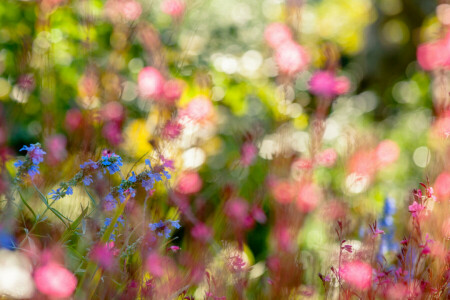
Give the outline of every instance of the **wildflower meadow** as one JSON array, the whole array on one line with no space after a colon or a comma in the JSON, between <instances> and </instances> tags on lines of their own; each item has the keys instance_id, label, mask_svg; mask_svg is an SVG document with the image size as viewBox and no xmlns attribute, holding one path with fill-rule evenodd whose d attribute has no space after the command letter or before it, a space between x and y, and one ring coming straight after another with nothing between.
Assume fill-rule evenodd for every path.
<instances>
[{"instance_id":1,"label":"wildflower meadow","mask_svg":"<svg viewBox=\"0 0 450 300\"><path fill-rule=\"evenodd\" d=\"M450 299L450 0L24 0L0 0L0 299L177 299L181 300L272 299Z\"/></svg>"}]
</instances>

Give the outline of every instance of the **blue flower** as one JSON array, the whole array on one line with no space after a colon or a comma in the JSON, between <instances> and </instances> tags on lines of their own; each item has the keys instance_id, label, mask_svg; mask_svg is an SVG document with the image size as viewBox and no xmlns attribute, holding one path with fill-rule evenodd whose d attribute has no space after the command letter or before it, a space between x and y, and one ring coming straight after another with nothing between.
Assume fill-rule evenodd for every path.
<instances>
[{"instance_id":1,"label":"blue flower","mask_svg":"<svg viewBox=\"0 0 450 300\"><path fill-rule=\"evenodd\" d=\"M108 156L102 156L101 163L109 172L111 174L113 174L120 171L120 166L124 166L123 165L121 157L113 153L114 154L112 154Z\"/></svg>"},{"instance_id":2,"label":"blue flower","mask_svg":"<svg viewBox=\"0 0 450 300\"><path fill-rule=\"evenodd\" d=\"M154 231L163 227L164 227L164 224L161 220L157 223L149 224L150 229L153 231Z\"/></svg>"},{"instance_id":3,"label":"blue flower","mask_svg":"<svg viewBox=\"0 0 450 300\"><path fill-rule=\"evenodd\" d=\"M18 160L18 161L14 163L14 165L17 169L18 168L24 164L24 161Z\"/></svg>"},{"instance_id":4,"label":"blue flower","mask_svg":"<svg viewBox=\"0 0 450 300\"><path fill-rule=\"evenodd\" d=\"M145 164L149 166L150 170L152 168L151 165L151 163L149 159L146 159L145 162Z\"/></svg>"},{"instance_id":5,"label":"blue flower","mask_svg":"<svg viewBox=\"0 0 450 300\"><path fill-rule=\"evenodd\" d=\"M89 186L93 181L92 179L92 175L89 175L85 176L82 180L85 186Z\"/></svg>"},{"instance_id":6,"label":"blue flower","mask_svg":"<svg viewBox=\"0 0 450 300\"><path fill-rule=\"evenodd\" d=\"M162 177L161 174L157 173L150 173L150 171L147 175L155 181L162 181Z\"/></svg>"},{"instance_id":7,"label":"blue flower","mask_svg":"<svg viewBox=\"0 0 450 300\"><path fill-rule=\"evenodd\" d=\"M109 194L104 198L105 204L104 206L107 211L113 210L116 206L116 202L112 194Z\"/></svg>"},{"instance_id":8,"label":"blue flower","mask_svg":"<svg viewBox=\"0 0 450 300\"><path fill-rule=\"evenodd\" d=\"M31 165L29 169L28 168L28 172L29 176L33 178L36 174L40 174L39 170L39 166L35 165Z\"/></svg>"},{"instance_id":9,"label":"blue flower","mask_svg":"<svg viewBox=\"0 0 450 300\"><path fill-rule=\"evenodd\" d=\"M68 195L73 195L73 191L72 187L69 186L69 188L68 186L65 194Z\"/></svg>"},{"instance_id":10,"label":"blue flower","mask_svg":"<svg viewBox=\"0 0 450 300\"><path fill-rule=\"evenodd\" d=\"M129 181L135 183L137 179L136 180L136 176L134 172L133 170L132 175L128 180Z\"/></svg>"},{"instance_id":11,"label":"blue flower","mask_svg":"<svg viewBox=\"0 0 450 300\"><path fill-rule=\"evenodd\" d=\"M59 188L55 191L53 188L52 191L47 195L51 196L51 199L56 200L54 201L61 199L61 189Z\"/></svg>"},{"instance_id":12,"label":"blue flower","mask_svg":"<svg viewBox=\"0 0 450 300\"><path fill-rule=\"evenodd\" d=\"M167 179L171 179L171 175L166 171L164 169L163 173L164 175Z\"/></svg>"},{"instance_id":13,"label":"blue flower","mask_svg":"<svg viewBox=\"0 0 450 300\"><path fill-rule=\"evenodd\" d=\"M385 215L391 215L395 214L396 210L396 206L395 199L388 197L385 200L383 211Z\"/></svg>"},{"instance_id":14,"label":"blue flower","mask_svg":"<svg viewBox=\"0 0 450 300\"><path fill-rule=\"evenodd\" d=\"M91 160L90 160L86 162L85 163L80 165L81 170L82 169L89 168L89 167L93 169L97 169L98 167L97 163Z\"/></svg>"},{"instance_id":15,"label":"blue flower","mask_svg":"<svg viewBox=\"0 0 450 300\"><path fill-rule=\"evenodd\" d=\"M174 220L168 220L168 222L170 222L172 227L176 228L177 229L181 228L181 225L178 223L181 221L177 220L173 221Z\"/></svg>"},{"instance_id":16,"label":"blue flower","mask_svg":"<svg viewBox=\"0 0 450 300\"><path fill-rule=\"evenodd\" d=\"M15 242L14 237L7 232L3 230L0 227L0 248L4 248L10 250L15 250L16 246L15 247Z\"/></svg>"},{"instance_id":17,"label":"blue flower","mask_svg":"<svg viewBox=\"0 0 450 300\"><path fill-rule=\"evenodd\" d=\"M152 189L154 184L154 183L153 179L148 179L150 180L143 180L142 183L142 187L144 187L146 191L148 191Z\"/></svg>"},{"instance_id":18,"label":"blue flower","mask_svg":"<svg viewBox=\"0 0 450 300\"><path fill-rule=\"evenodd\" d=\"M32 162L34 165L38 165L41 162L43 162L43 156L47 153L40 148L40 144L32 144L28 147L29 146L24 146L18 151L27 151L27 155L31 158Z\"/></svg>"},{"instance_id":19,"label":"blue flower","mask_svg":"<svg viewBox=\"0 0 450 300\"><path fill-rule=\"evenodd\" d=\"M112 218L105 218L104 226L107 227L111 224Z\"/></svg>"}]
</instances>

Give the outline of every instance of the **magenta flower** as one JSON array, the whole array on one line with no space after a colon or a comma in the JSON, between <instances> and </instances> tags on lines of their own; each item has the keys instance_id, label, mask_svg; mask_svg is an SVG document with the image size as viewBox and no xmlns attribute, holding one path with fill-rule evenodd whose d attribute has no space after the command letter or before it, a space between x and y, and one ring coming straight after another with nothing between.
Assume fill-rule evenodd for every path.
<instances>
[{"instance_id":1,"label":"magenta flower","mask_svg":"<svg viewBox=\"0 0 450 300\"><path fill-rule=\"evenodd\" d=\"M75 289L77 284L77 280L73 273L59 264L51 262L36 269L34 273L34 277L35 283L37 288L41 293L50 297L59 298L65 298L70 297L73 293Z\"/></svg>"},{"instance_id":2,"label":"magenta flower","mask_svg":"<svg viewBox=\"0 0 450 300\"><path fill-rule=\"evenodd\" d=\"M142 98L148 99L159 100L163 95L163 90L165 82L165 79L157 69L152 67L145 67L139 72L138 79L138 89L140 94Z\"/></svg>"},{"instance_id":3,"label":"magenta flower","mask_svg":"<svg viewBox=\"0 0 450 300\"><path fill-rule=\"evenodd\" d=\"M176 186L176 190L180 193L185 195L194 194L201 190L202 186L202 181L200 177L197 172L189 171L188 172L184 172L179 178Z\"/></svg>"},{"instance_id":4,"label":"magenta flower","mask_svg":"<svg viewBox=\"0 0 450 300\"><path fill-rule=\"evenodd\" d=\"M204 243L205 243L211 239L213 234L212 230L209 227L202 223L198 223L192 228L191 233L192 237Z\"/></svg>"},{"instance_id":5,"label":"magenta flower","mask_svg":"<svg viewBox=\"0 0 450 300\"><path fill-rule=\"evenodd\" d=\"M331 99L338 95L347 93L350 87L350 83L347 78L343 76L337 78L332 71L318 71L314 73L309 82L309 91L313 94L327 99Z\"/></svg>"},{"instance_id":6,"label":"magenta flower","mask_svg":"<svg viewBox=\"0 0 450 300\"><path fill-rule=\"evenodd\" d=\"M360 261L352 261L346 263L340 268L339 273L342 279L350 285L359 290L365 291L371 286L372 276L372 269L370 265L364 262Z\"/></svg>"},{"instance_id":7,"label":"magenta flower","mask_svg":"<svg viewBox=\"0 0 450 300\"><path fill-rule=\"evenodd\" d=\"M424 206L420 204L415 201L414 200L413 204L408 207L409 208L409 212L411 213L413 218L417 218L421 212L425 209L425 206Z\"/></svg>"}]
</instances>

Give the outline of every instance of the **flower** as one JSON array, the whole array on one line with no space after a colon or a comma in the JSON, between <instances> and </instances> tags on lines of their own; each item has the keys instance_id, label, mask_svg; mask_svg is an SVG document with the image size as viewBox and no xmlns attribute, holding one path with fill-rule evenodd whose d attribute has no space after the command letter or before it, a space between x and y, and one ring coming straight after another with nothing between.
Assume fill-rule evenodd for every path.
<instances>
[{"instance_id":1,"label":"flower","mask_svg":"<svg viewBox=\"0 0 450 300\"><path fill-rule=\"evenodd\" d=\"M34 278L35 284L38 290L43 294L51 297L62 298L67 298L71 296L75 290L77 284L77 280L73 273L67 269L60 265L53 262L47 264L36 269L34 273Z\"/></svg>"},{"instance_id":2,"label":"flower","mask_svg":"<svg viewBox=\"0 0 450 300\"><path fill-rule=\"evenodd\" d=\"M258 149L253 143L249 142L246 142L242 145L241 150L241 157L240 159L243 166L249 166L252 164L256 157L258 153Z\"/></svg>"},{"instance_id":3,"label":"flower","mask_svg":"<svg viewBox=\"0 0 450 300\"><path fill-rule=\"evenodd\" d=\"M409 208L409 212L411 213L413 218L417 218L421 212L421 211L425 209L425 206L424 206L420 204L415 201L414 200L413 204L408 207Z\"/></svg>"},{"instance_id":4,"label":"flower","mask_svg":"<svg viewBox=\"0 0 450 300\"><path fill-rule=\"evenodd\" d=\"M322 197L320 189L314 184L312 183L305 183L300 186L297 197L296 202L297 209L302 212L309 212L313 210L317 206L320 201Z\"/></svg>"},{"instance_id":5,"label":"flower","mask_svg":"<svg viewBox=\"0 0 450 300\"><path fill-rule=\"evenodd\" d=\"M309 82L309 89L311 93L328 99L334 98L335 96L347 93L350 87L350 83L348 79L344 76L336 77L333 72L329 71L318 71L314 73Z\"/></svg>"},{"instance_id":6,"label":"flower","mask_svg":"<svg viewBox=\"0 0 450 300\"><path fill-rule=\"evenodd\" d=\"M32 144L29 146L24 146L18 151L22 151L26 150L27 151L27 155L30 159L31 157L32 162L34 165L38 165L41 162L43 162L43 157L46 152L41 149L39 143L35 143L37 144Z\"/></svg>"},{"instance_id":7,"label":"flower","mask_svg":"<svg viewBox=\"0 0 450 300\"><path fill-rule=\"evenodd\" d=\"M342 279L355 288L364 291L368 289L371 285L372 277L372 269L370 265L364 262L360 261L352 261L343 264L339 271L339 275L340 275Z\"/></svg>"},{"instance_id":8,"label":"flower","mask_svg":"<svg viewBox=\"0 0 450 300\"><path fill-rule=\"evenodd\" d=\"M83 169L90 168L94 169L94 170L98 168L98 167L97 163L91 160L90 160L86 162L85 163L80 165L80 168Z\"/></svg>"},{"instance_id":9,"label":"flower","mask_svg":"<svg viewBox=\"0 0 450 300\"><path fill-rule=\"evenodd\" d=\"M141 96L145 99L149 99L160 100L163 94L163 88L165 83L165 79L157 69L152 67L145 67L139 72L138 79L138 89Z\"/></svg>"},{"instance_id":10,"label":"flower","mask_svg":"<svg viewBox=\"0 0 450 300\"><path fill-rule=\"evenodd\" d=\"M292 40L292 33L290 29L287 25L280 23L273 23L269 25L265 29L264 33L264 37L266 41L269 46L275 49L284 43Z\"/></svg>"},{"instance_id":11,"label":"flower","mask_svg":"<svg viewBox=\"0 0 450 300\"><path fill-rule=\"evenodd\" d=\"M292 41L287 41L278 46L275 53L275 60L278 66L281 73L288 75L294 75L297 73L306 69L309 63L310 59L309 55L303 47Z\"/></svg>"},{"instance_id":12,"label":"flower","mask_svg":"<svg viewBox=\"0 0 450 300\"><path fill-rule=\"evenodd\" d=\"M182 174L179 178L176 186L176 190L180 193L185 195L194 194L201 190L202 186L202 181L198 173L191 171L187 171Z\"/></svg>"},{"instance_id":13,"label":"flower","mask_svg":"<svg viewBox=\"0 0 450 300\"><path fill-rule=\"evenodd\" d=\"M199 240L199 241L204 243L208 241L212 238L212 231L209 227L202 223L197 223L191 230L191 234L193 238Z\"/></svg>"},{"instance_id":14,"label":"flower","mask_svg":"<svg viewBox=\"0 0 450 300\"><path fill-rule=\"evenodd\" d=\"M59 187L56 191L53 188L52 191L47 195L51 196L51 198L55 201L61 199L62 195L61 190Z\"/></svg>"},{"instance_id":15,"label":"flower","mask_svg":"<svg viewBox=\"0 0 450 300\"><path fill-rule=\"evenodd\" d=\"M174 18L178 18L182 16L185 10L185 6L186 6L185 2L182 0L164 0L161 4L160 8L162 12Z\"/></svg>"},{"instance_id":16,"label":"flower","mask_svg":"<svg viewBox=\"0 0 450 300\"><path fill-rule=\"evenodd\" d=\"M82 180L82 181L85 186L89 186L93 181L92 179L92 175L89 175L85 176Z\"/></svg>"}]
</instances>

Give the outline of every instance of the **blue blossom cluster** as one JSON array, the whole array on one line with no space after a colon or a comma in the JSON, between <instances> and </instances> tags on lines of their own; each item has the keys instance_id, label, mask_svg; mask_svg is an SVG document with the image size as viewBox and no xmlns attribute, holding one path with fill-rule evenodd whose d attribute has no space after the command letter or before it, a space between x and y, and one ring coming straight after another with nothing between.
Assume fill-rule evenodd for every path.
<instances>
[{"instance_id":1,"label":"blue blossom cluster","mask_svg":"<svg viewBox=\"0 0 450 300\"><path fill-rule=\"evenodd\" d=\"M179 220L168 220L164 222L160 220L159 222L155 223L149 224L149 228L153 231L157 233L158 236L165 236L165 238L169 238L171 232L173 228L177 229L181 228L181 225L179 224Z\"/></svg>"},{"instance_id":2,"label":"blue blossom cluster","mask_svg":"<svg viewBox=\"0 0 450 300\"><path fill-rule=\"evenodd\" d=\"M26 172L32 179L36 174L40 174L39 169L39 164L44 160L43 156L47 153L41 149L41 145L38 143L28 146L24 146L18 151L27 151L27 153L24 161L20 160L14 163L14 167L18 168L18 172L16 178L21 178Z\"/></svg>"},{"instance_id":3,"label":"blue blossom cluster","mask_svg":"<svg viewBox=\"0 0 450 300\"><path fill-rule=\"evenodd\" d=\"M398 251L399 246L394 239L395 226L394 225L394 219L393 217L396 211L395 199L388 197L385 200L383 211L383 217L379 220L379 224L380 228L384 230L385 234L381 235L381 239L379 251L379 255L384 255L390 251Z\"/></svg>"},{"instance_id":4,"label":"blue blossom cluster","mask_svg":"<svg viewBox=\"0 0 450 300\"><path fill-rule=\"evenodd\" d=\"M49 197L55 201L60 199L67 195L71 195L73 194L73 190L72 187L68 186L67 187L63 187L59 188L55 191L54 189L47 195L51 196Z\"/></svg>"},{"instance_id":5,"label":"blue blossom cluster","mask_svg":"<svg viewBox=\"0 0 450 300\"><path fill-rule=\"evenodd\" d=\"M119 216L116 223L114 225L115 230L114 228L113 234L112 232L109 239L111 241L115 241L117 228L119 223L123 226L125 225L125 221L123 217L121 216ZM112 218L105 218L104 227L106 230L106 227L110 226L112 221Z\"/></svg>"}]
</instances>

